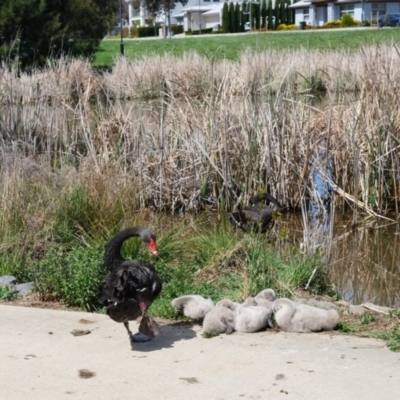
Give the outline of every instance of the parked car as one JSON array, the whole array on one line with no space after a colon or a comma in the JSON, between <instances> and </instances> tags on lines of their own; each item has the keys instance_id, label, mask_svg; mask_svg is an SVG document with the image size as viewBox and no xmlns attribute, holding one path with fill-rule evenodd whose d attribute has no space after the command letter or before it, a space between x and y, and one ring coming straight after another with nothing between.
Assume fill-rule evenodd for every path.
<instances>
[{"instance_id":1,"label":"parked car","mask_svg":"<svg viewBox=\"0 0 400 400\"><path fill-rule=\"evenodd\" d=\"M250 29L250 22L246 22L244 26L245 31L249 31Z\"/></svg>"},{"instance_id":2,"label":"parked car","mask_svg":"<svg viewBox=\"0 0 400 400\"><path fill-rule=\"evenodd\" d=\"M387 26L396 27L400 27L400 14L396 13L389 13L391 14L386 14L379 17L378 20L378 26L380 27Z\"/></svg>"}]
</instances>

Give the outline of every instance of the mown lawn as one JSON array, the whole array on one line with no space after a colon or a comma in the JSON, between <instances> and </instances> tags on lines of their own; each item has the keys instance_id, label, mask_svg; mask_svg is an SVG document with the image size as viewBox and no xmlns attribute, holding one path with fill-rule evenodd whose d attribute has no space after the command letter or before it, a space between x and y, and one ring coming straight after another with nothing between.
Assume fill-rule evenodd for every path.
<instances>
[{"instance_id":1,"label":"mown lawn","mask_svg":"<svg viewBox=\"0 0 400 400\"><path fill-rule=\"evenodd\" d=\"M243 50L248 48L258 51L269 49L296 49L302 47L310 49L352 49L368 44L393 42L398 44L400 40L400 29L392 28L379 29L373 28L363 30L312 30L305 32L283 32L231 35L220 35L201 37L195 37L164 39L147 39L135 40L125 39L125 56L131 59L145 55L167 53L181 56L184 52L195 51L208 57L215 56L219 58L236 59ZM104 40L95 54L94 61L94 66L112 66L120 51L120 40Z\"/></svg>"}]
</instances>

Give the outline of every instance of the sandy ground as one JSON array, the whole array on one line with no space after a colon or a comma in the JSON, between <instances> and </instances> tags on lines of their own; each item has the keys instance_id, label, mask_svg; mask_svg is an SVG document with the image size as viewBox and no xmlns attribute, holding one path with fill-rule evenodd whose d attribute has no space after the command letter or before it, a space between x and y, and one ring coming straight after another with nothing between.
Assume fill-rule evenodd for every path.
<instances>
[{"instance_id":1,"label":"sandy ground","mask_svg":"<svg viewBox=\"0 0 400 400\"><path fill-rule=\"evenodd\" d=\"M201 327L176 324L162 326L162 335L148 343L131 346L125 328L103 315L75 312L0 305L0 399L5 400L30 400L87 399L91 400L148 399L213 399L217 400L248 399L350 399L400 399L400 354L388 351L383 341L330 334L290 334L282 332L264 332L253 334L238 334L207 339L201 336ZM79 336L70 333L74 330L89 330L90 334ZM131 328L134 333L139 324L132 322Z\"/></svg>"}]
</instances>

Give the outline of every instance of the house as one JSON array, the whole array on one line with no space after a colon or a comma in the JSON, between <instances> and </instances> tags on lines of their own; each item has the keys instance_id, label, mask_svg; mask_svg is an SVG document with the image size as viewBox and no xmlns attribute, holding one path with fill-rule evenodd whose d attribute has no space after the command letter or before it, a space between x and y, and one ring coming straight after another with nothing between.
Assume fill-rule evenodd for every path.
<instances>
[{"instance_id":1,"label":"house","mask_svg":"<svg viewBox=\"0 0 400 400\"><path fill-rule=\"evenodd\" d=\"M171 24L183 25L185 31L189 29L194 30L198 30L200 26L204 28L209 27L213 27L217 24L220 24L220 17L224 0L189 0L185 6L180 3L176 3L175 8L171 12ZM146 26L146 21L148 14L143 1L141 1L140 8L136 10L133 5L134 0L124 0L128 3L129 15L129 26ZM162 24L168 24L166 15L160 15L156 20ZM212 10L217 8L221 10L214 13ZM211 12L211 14L206 13Z\"/></svg>"},{"instance_id":2,"label":"house","mask_svg":"<svg viewBox=\"0 0 400 400\"><path fill-rule=\"evenodd\" d=\"M371 21L376 21L379 16L389 13L400 13L400 2L389 1L383 2L375 0L370 1L338 0L333 1L321 0L300 0L288 7L295 9L295 23L298 24L303 21L313 26L321 26L330 21L339 20L345 14L349 14L356 20L362 22L366 20Z\"/></svg>"}]
</instances>

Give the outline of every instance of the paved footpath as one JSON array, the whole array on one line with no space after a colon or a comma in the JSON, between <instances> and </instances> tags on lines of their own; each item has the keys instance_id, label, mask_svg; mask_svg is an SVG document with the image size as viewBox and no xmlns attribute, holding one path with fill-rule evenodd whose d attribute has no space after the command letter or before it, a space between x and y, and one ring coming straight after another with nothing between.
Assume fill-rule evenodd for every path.
<instances>
[{"instance_id":1,"label":"paved footpath","mask_svg":"<svg viewBox=\"0 0 400 400\"><path fill-rule=\"evenodd\" d=\"M136 344L132 350L123 325L115 323L106 316L95 314L0 305L0 399L5 400L59 400L63 399L112 400L144 399L149 400L239 400L243 399L368 400L400 400L400 353L390 352L382 341L330 334L290 334L282 332L264 332L253 334L238 334L207 339L201 337L201 327L176 324L162 326L162 334L150 343ZM91 330L90 334L79 336L70 333L74 330ZM132 332L139 326L132 322Z\"/></svg>"}]
</instances>

